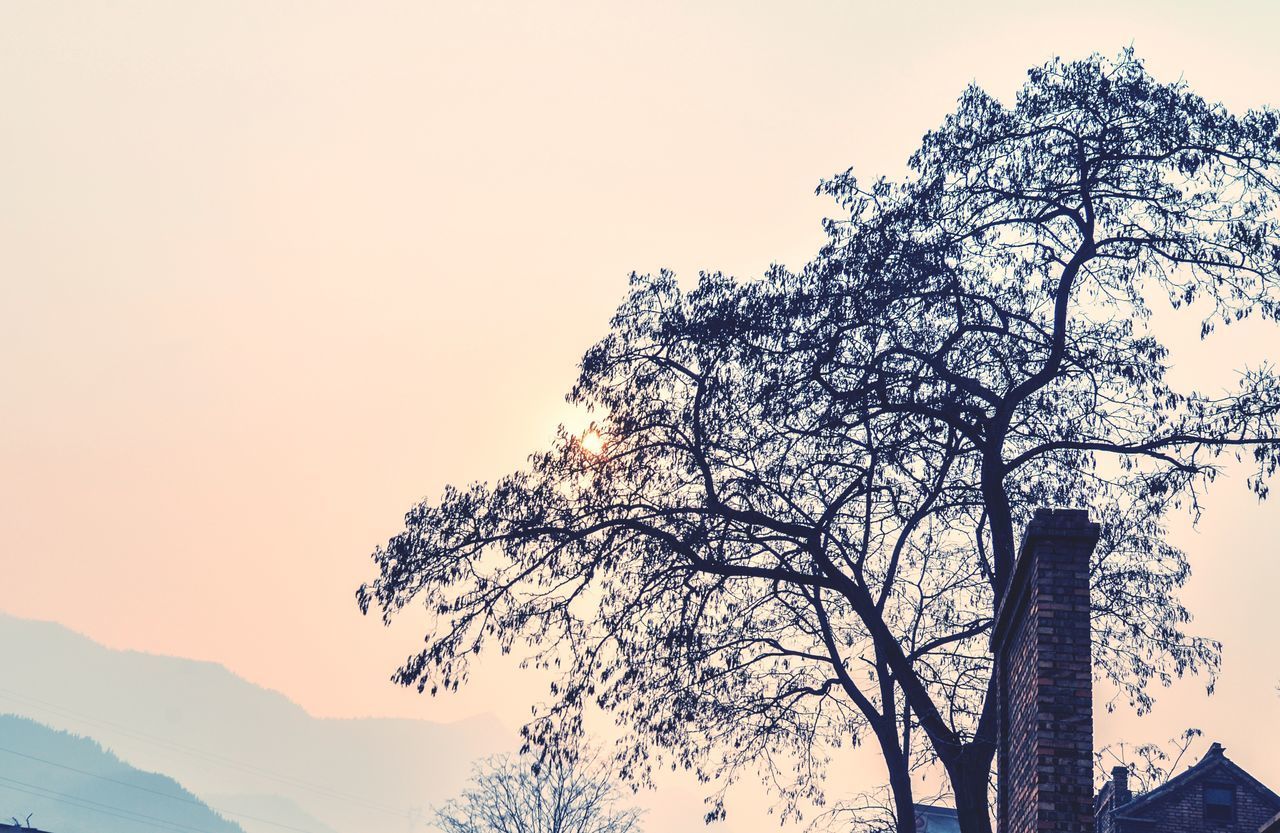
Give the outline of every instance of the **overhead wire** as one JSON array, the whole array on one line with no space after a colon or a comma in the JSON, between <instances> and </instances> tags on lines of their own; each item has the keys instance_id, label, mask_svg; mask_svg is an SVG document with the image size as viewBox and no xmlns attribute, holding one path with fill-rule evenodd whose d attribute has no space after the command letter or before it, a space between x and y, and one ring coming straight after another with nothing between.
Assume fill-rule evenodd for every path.
<instances>
[{"instance_id":1,"label":"overhead wire","mask_svg":"<svg viewBox=\"0 0 1280 833\"><path fill-rule=\"evenodd\" d=\"M79 774L168 799L196 806L222 815L226 815L266 824L301 833L314 833L312 831L244 813L213 808L201 801L152 789L91 772L1 746L0 751Z\"/></svg>"},{"instance_id":2,"label":"overhead wire","mask_svg":"<svg viewBox=\"0 0 1280 833\"><path fill-rule=\"evenodd\" d=\"M93 812L97 812L132 822L168 830L178 833L213 833L210 831L143 813L98 802L14 779L0 776L0 787L42 798Z\"/></svg>"},{"instance_id":3,"label":"overhead wire","mask_svg":"<svg viewBox=\"0 0 1280 833\"><path fill-rule=\"evenodd\" d=\"M418 820L412 813L352 794L252 765L222 755L164 739L124 725L86 716L49 702L0 687L0 698L21 703L25 702L79 722L120 732L146 743L158 746L214 764L272 780L325 797L347 802L414 822Z\"/></svg>"}]
</instances>

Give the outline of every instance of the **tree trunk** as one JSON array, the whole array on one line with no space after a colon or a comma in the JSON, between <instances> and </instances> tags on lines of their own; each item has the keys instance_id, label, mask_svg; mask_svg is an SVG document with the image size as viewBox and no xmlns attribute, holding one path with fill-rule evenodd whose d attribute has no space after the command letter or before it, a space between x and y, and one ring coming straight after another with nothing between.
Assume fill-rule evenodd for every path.
<instances>
[{"instance_id":1,"label":"tree trunk","mask_svg":"<svg viewBox=\"0 0 1280 833\"><path fill-rule=\"evenodd\" d=\"M1001 601L1011 574L1016 555L1014 544L1014 533L1011 507L1004 485L1003 464L998 455L984 455L981 473L981 486L992 546L992 584L997 604Z\"/></svg>"},{"instance_id":2,"label":"tree trunk","mask_svg":"<svg viewBox=\"0 0 1280 833\"><path fill-rule=\"evenodd\" d=\"M900 753L895 742L892 746L895 753L892 758L886 753L886 763L888 767L891 793L893 798L897 833L916 833L915 809L911 779L906 760Z\"/></svg>"},{"instance_id":3,"label":"tree trunk","mask_svg":"<svg viewBox=\"0 0 1280 833\"><path fill-rule=\"evenodd\" d=\"M994 753L994 745L987 743L969 743L964 745L957 761L946 767L952 787L961 833L992 833L992 822L989 804L989 779Z\"/></svg>"}]
</instances>

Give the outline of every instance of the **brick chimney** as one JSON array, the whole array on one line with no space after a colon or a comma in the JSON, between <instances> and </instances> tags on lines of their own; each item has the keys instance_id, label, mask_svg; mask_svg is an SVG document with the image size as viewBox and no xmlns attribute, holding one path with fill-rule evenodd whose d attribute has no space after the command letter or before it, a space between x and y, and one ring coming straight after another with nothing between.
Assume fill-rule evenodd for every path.
<instances>
[{"instance_id":1,"label":"brick chimney","mask_svg":"<svg viewBox=\"0 0 1280 833\"><path fill-rule=\"evenodd\" d=\"M1089 561L1101 530L1083 510L1039 508L1026 529L1018 559L992 629L992 651L995 656L1000 709L998 759L998 833L1093 833L1093 747Z\"/></svg>"},{"instance_id":2,"label":"brick chimney","mask_svg":"<svg viewBox=\"0 0 1280 833\"><path fill-rule=\"evenodd\" d=\"M1112 806L1118 808L1126 804L1133 798L1129 786L1129 770L1127 766L1120 765L1112 768Z\"/></svg>"}]
</instances>

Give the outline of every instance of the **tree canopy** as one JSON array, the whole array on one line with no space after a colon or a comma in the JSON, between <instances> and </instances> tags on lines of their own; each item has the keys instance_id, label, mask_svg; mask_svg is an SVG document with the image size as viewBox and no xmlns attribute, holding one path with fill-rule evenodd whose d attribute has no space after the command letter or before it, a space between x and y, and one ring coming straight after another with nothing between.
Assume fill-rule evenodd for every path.
<instances>
[{"instance_id":1,"label":"tree canopy","mask_svg":"<svg viewBox=\"0 0 1280 833\"><path fill-rule=\"evenodd\" d=\"M580 732L583 706L595 703L631 730L615 751L620 774L642 784L664 760L719 782L708 818L723 815L723 785L752 770L776 790L785 813L823 801L822 766L844 745L873 741L884 757L899 831L914 830L911 772L935 761L946 772L965 833L990 830L987 790L995 748L995 701L987 637L1016 556L1016 532L1037 504L1086 507L1105 527L1092 567L1096 666L1139 711L1150 707L1153 683L1218 667L1218 645L1192 634L1177 592L1190 574L1186 556L1167 541L1166 520L1175 509L1198 511L1198 497L1229 451L1251 455L1251 488L1262 498L1280 459L1280 385L1271 366L1242 369L1236 390L1179 390L1169 381L1168 348L1150 325L1151 305L1162 298L1203 312L1201 336L1251 315L1275 320L1280 312L1280 118L1269 108L1235 116L1178 83L1160 83L1128 51L1115 60L1054 61L1032 71L1014 103L1006 106L974 85L911 157L907 178L864 185L846 171L819 186L845 213L827 224L828 242L803 270L775 267L755 281L708 273L686 291L671 273L635 277L604 338L587 352L569 400L597 415L587 437L564 431L523 469L494 483L455 488L408 511L404 530L373 553L380 575L357 596L389 617L416 599L435 617L424 648L395 677L420 689L457 688L484 649L530 651L533 663L557 672L550 701L525 729L530 746L556 746Z\"/></svg>"}]
</instances>

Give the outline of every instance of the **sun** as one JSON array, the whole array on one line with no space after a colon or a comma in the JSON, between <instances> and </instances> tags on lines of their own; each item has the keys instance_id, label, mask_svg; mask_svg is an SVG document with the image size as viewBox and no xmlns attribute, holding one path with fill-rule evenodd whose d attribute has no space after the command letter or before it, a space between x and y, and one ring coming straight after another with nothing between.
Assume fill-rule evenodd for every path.
<instances>
[{"instance_id":1,"label":"sun","mask_svg":"<svg viewBox=\"0 0 1280 833\"><path fill-rule=\"evenodd\" d=\"M583 449L590 454L594 455L598 455L603 452L605 443L601 434L597 431L593 430L589 430L580 438L580 444Z\"/></svg>"}]
</instances>

